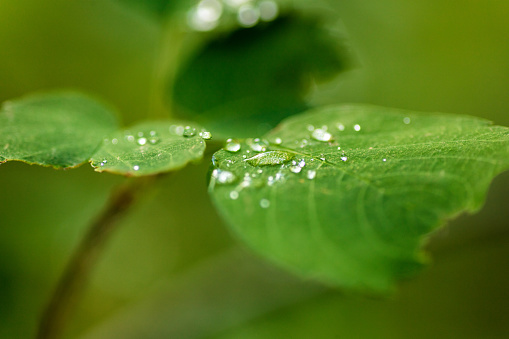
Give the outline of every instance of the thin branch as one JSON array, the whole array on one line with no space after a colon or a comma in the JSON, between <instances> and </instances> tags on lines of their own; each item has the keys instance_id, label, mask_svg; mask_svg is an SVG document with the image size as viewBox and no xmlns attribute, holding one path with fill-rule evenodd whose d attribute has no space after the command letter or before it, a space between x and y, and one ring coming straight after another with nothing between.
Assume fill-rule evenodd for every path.
<instances>
[{"instance_id":1,"label":"thin branch","mask_svg":"<svg viewBox=\"0 0 509 339\"><path fill-rule=\"evenodd\" d=\"M156 177L134 178L126 185L114 191L107 205L90 226L87 233L78 246L60 278L51 298L42 315L37 334L37 339L56 339L62 336L65 327L74 312L75 307L95 265L101 254L105 244L122 218L127 214L140 195L140 191L144 190Z\"/></svg>"}]
</instances>

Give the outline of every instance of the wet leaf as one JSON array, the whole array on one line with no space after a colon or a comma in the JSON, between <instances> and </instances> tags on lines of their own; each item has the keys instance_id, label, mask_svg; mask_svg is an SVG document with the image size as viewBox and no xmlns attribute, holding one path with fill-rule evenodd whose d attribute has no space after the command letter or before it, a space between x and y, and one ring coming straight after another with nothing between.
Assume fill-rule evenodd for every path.
<instances>
[{"instance_id":1,"label":"wet leaf","mask_svg":"<svg viewBox=\"0 0 509 339\"><path fill-rule=\"evenodd\" d=\"M94 155L91 160L92 164L96 171L102 171L133 176L149 175L183 168L187 163L202 159L205 148L204 139L200 136L201 128L186 122L172 121L153 121L142 123L131 127L127 130L114 132L106 139L101 147Z\"/></svg>"},{"instance_id":2,"label":"wet leaf","mask_svg":"<svg viewBox=\"0 0 509 339\"><path fill-rule=\"evenodd\" d=\"M214 169L210 182L209 191L217 207L234 231L255 250L274 261L307 277L318 279L330 284L362 290L387 291L397 279L408 277L420 269L426 260L420 249L427 235L449 219L464 211L474 212L482 206L489 185L494 176L509 168L509 129L474 117L443 114L420 114L408 111L361 105L350 105L318 109L287 119L265 137L271 142L265 152L282 151L289 161L261 165L247 159L259 154L245 142L237 152L219 151L214 156Z\"/></svg>"},{"instance_id":3,"label":"wet leaf","mask_svg":"<svg viewBox=\"0 0 509 339\"><path fill-rule=\"evenodd\" d=\"M16 160L28 163L59 168L75 167L89 160L100 145L105 135L110 133L117 128L117 122L111 110L89 97L82 94L70 92L54 92L52 93L32 95L4 103L0 112L0 162Z\"/></svg>"}]
</instances>

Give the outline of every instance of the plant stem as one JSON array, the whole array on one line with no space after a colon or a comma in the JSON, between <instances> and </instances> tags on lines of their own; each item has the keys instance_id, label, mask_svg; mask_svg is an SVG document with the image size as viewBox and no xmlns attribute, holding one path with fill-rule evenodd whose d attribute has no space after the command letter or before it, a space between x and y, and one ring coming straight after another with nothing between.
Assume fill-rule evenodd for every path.
<instances>
[{"instance_id":1,"label":"plant stem","mask_svg":"<svg viewBox=\"0 0 509 339\"><path fill-rule=\"evenodd\" d=\"M37 339L56 339L62 336L65 327L72 314L91 273L101 254L105 244L115 229L119 222L127 213L136 201L140 192L153 181L155 177L134 178L127 184L114 191L104 209L90 226L86 234L76 249L58 282L49 302L44 310L40 321L37 335Z\"/></svg>"}]
</instances>

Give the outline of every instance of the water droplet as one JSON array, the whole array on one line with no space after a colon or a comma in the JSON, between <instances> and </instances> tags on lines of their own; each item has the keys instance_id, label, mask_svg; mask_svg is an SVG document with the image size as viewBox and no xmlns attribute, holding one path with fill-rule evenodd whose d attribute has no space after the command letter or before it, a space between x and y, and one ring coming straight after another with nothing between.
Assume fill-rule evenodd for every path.
<instances>
[{"instance_id":1,"label":"water droplet","mask_svg":"<svg viewBox=\"0 0 509 339\"><path fill-rule=\"evenodd\" d=\"M342 159L341 160L345 162L349 159L345 156L344 156L340 158Z\"/></svg>"},{"instance_id":2,"label":"water droplet","mask_svg":"<svg viewBox=\"0 0 509 339\"><path fill-rule=\"evenodd\" d=\"M204 130L202 130L199 134L200 137L205 140L209 140L212 139L212 135L211 132Z\"/></svg>"},{"instance_id":3,"label":"water droplet","mask_svg":"<svg viewBox=\"0 0 509 339\"><path fill-rule=\"evenodd\" d=\"M411 120L409 117L405 117L403 120L404 124L410 124Z\"/></svg>"},{"instance_id":4,"label":"water droplet","mask_svg":"<svg viewBox=\"0 0 509 339\"><path fill-rule=\"evenodd\" d=\"M354 130L356 131L360 131L361 130L361 126L359 124L355 124L357 125L354 125Z\"/></svg>"},{"instance_id":5,"label":"water droplet","mask_svg":"<svg viewBox=\"0 0 509 339\"><path fill-rule=\"evenodd\" d=\"M137 133L138 137L143 137L144 135L144 133L143 132L139 132Z\"/></svg>"},{"instance_id":6,"label":"water droplet","mask_svg":"<svg viewBox=\"0 0 509 339\"><path fill-rule=\"evenodd\" d=\"M102 167L105 165L104 162L101 162L100 165Z\"/></svg>"},{"instance_id":7,"label":"water droplet","mask_svg":"<svg viewBox=\"0 0 509 339\"><path fill-rule=\"evenodd\" d=\"M298 163L298 166L302 168L306 166L306 163L304 159L300 159Z\"/></svg>"},{"instance_id":8,"label":"water droplet","mask_svg":"<svg viewBox=\"0 0 509 339\"><path fill-rule=\"evenodd\" d=\"M316 176L316 171L314 170L309 170L307 173L307 178L311 180L315 178Z\"/></svg>"},{"instance_id":9,"label":"water droplet","mask_svg":"<svg viewBox=\"0 0 509 339\"><path fill-rule=\"evenodd\" d=\"M127 141L132 142L136 141L135 140L135 137L132 135L128 135L125 137Z\"/></svg>"},{"instance_id":10,"label":"water droplet","mask_svg":"<svg viewBox=\"0 0 509 339\"><path fill-rule=\"evenodd\" d=\"M150 131L149 135L150 133L150 136L156 136L157 132L156 134L156 131Z\"/></svg>"},{"instance_id":11,"label":"water droplet","mask_svg":"<svg viewBox=\"0 0 509 339\"><path fill-rule=\"evenodd\" d=\"M107 159L105 159L102 161L105 165L107 163Z\"/></svg>"},{"instance_id":12,"label":"water droplet","mask_svg":"<svg viewBox=\"0 0 509 339\"><path fill-rule=\"evenodd\" d=\"M240 194L236 191L231 191L229 195L232 200L234 200L238 199L239 195Z\"/></svg>"},{"instance_id":13,"label":"water droplet","mask_svg":"<svg viewBox=\"0 0 509 339\"><path fill-rule=\"evenodd\" d=\"M254 166L280 165L290 160L294 157L293 153L285 151L270 151L258 154L250 158L243 160Z\"/></svg>"},{"instance_id":14,"label":"water droplet","mask_svg":"<svg viewBox=\"0 0 509 339\"><path fill-rule=\"evenodd\" d=\"M227 139L225 147L226 150L230 152L238 152L241 148L241 146L238 140L229 138L231 139Z\"/></svg>"},{"instance_id":15,"label":"water droplet","mask_svg":"<svg viewBox=\"0 0 509 339\"><path fill-rule=\"evenodd\" d=\"M259 5L260 16L261 20L266 21L271 21L275 19L278 15L278 10L279 12L278 5L273 1L261 1Z\"/></svg>"},{"instance_id":16,"label":"water droplet","mask_svg":"<svg viewBox=\"0 0 509 339\"><path fill-rule=\"evenodd\" d=\"M262 208L266 208L270 207L270 201L267 199L261 199L260 201L260 205Z\"/></svg>"},{"instance_id":17,"label":"water droplet","mask_svg":"<svg viewBox=\"0 0 509 339\"><path fill-rule=\"evenodd\" d=\"M267 184L270 186L271 186L273 185L275 181L273 176L269 176L267 180Z\"/></svg>"},{"instance_id":18,"label":"water droplet","mask_svg":"<svg viewBox=\"0 0 509 339\"><path fill-rule=\"evenodd\" d=\"M307 125L307 130L311 132L315 130L315 127L312 125Z\"/></svg>"},{"instance_id":19,"label":"water droplet","mask_svg":"<svg viewBox=\"0 0 509 339\"><path fill-rule=\"evenodd\" d=\"M332 139L332 135L325 130L323 129L315 129L312 133L312 138L318 141L327 142L331 140Z\"/></svg>"},{"instance_id":20,"label":"water droplet","mask_svg":"<svg viewBox=\"0 0 509 339\"><path fill-rule=\"evenodd\" d=\"M154 144L153 145L158 143L160 140L160 138L155 136L153 136L149 138L149 139L150 144Z\"/></svg>"},{"instance_id":21,"label":"water droplet","mask_svg":"<svg viewBox=\"0 0 509 339\"><path fill-rule=\"evenodd\" d=\"M296 165L292 165L291 167L290 165L290 171L297 174L298 172L299 174L302 170L302 168L300 166Z\"/></svg>"},{"instance_id":22,"label":"water droplet","mask_svg":"<svg viewBox=\"0 0 509 339\"><path fill-rule=\"evenodd\" d=\"M146 144L147 143L147 139L145 137L141 137L137 139L137 140L138 145L141 145L142 146Z\"/></svg>"},{"instance_id":23,"label":"water droplet","mask_svg":"<svg viewBox=\"0 0 509 339\"><path fill-rule=\"evenodd\" d=\"M256 139L247 139L246 142L253 151L258 152L264 152L266 151L269 144L270 143L266 140L258 138L254 138Z\"/></svg>"},{"instance_id":24,"label":"water droplet","mask_svg":"<svg viewBox=\"0 0 509 339\"><path fill-rule=\"evenodd\" d=\"M177 135L182 136L184 132L184 127L182 126L175 125L171 125L169 129L171 133Z\"/></svg>"},{"instance_id":25,"label":"water droplet","mask_svg":"<svg viewBox=\"0 0 509 339\"><path fill-rule=\"evenodd\" d=\"M278 137L274 139L274 144L279 145L282 143L282 139Z\"/></svg>"},{"instance_id":26,"label":"water droplet","mask_svg":"<svg viewBox=\"0 0 509 339\"><path fill-rule=\"evenodd\" d=\"M343 131L345 130L345 126L341 123L340 122L337 126L337 127L339 131Z\"/></svg>"},{"instance_id":27,"label":"water droplet","mask_svg":"<svg viewBox=\"0 0 509 339\"><path fill-rule=\"evenodd\" d=\"M112 144L116 145L117 143L118 145L118 139L114 138L113 140L112 138Z\"/></svg>"},{"instance_id":28,"label":"water droplet","mask_svg":"<svg viewBox=\"0 0 509 339\"><path fill-rule=\"evenodd\" d=\"M137 165L135 165L134 167L133 165L133 170L136 171L137 171L141 168Z\"/></svg>"},{"instance_id":29,"label":"water droplet","mask_svg":"<svg viewBox=\"0 0 509 339\"><path fill-rule=\"evenodd\" d=\"M223 184L230 183L234 182L236 178L234 174L231 172L223 170L218 169L214 169L216 170L213 170L212 175L219 183Z\"/></svg>"},{"instance_id":30,"label":"water droplet","mask_svg":"<svg viewBox=\"0 0 509 339\"><path fill-rule=\"evenodd\" d=\"M183 134L181 134L185 137L192 137L196 135L196 128L188 126L186 126L183 131Z\"/></svg>"},{"instance_id":31,"label":"water droplet","mask_svg":"<svg viewBox=\"0 0 509 339\"><path fill-rule=\"evenodd\" d=\"M387 159L385 158L383 160L385 163Z\"/></svg>"}]
</instances>

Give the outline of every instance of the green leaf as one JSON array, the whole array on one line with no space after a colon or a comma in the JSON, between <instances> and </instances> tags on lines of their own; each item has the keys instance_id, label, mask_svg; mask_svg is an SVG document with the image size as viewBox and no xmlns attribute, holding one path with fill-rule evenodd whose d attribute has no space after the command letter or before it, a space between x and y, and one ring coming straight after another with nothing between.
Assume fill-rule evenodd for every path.
<instances>
[{"instance_id":1,"label":"green leaf","mask_svg":"<svg viewBox=\"0 0 509 339\"><path fill-rule=\"evenodd\" d=\"M209 191L218 209L238 235L261 254L303 275L348 288L385 291L391 288L395 280L412 275L422 267L425 261L420 249L428 234L449 219L464 211L473 212L481 207L490 183L494 176L509 168L509 128L492 125L487 121L472 117L442 114L419 114L407 111L370 106L352 105L319 109L287 119L266 136L270 144L260 140L247 140L236 153L221 149L213 158L214 168L210 179ZM279 152L260 159L262 152Z\"/></svg>"},{"instance_id":2,"label":"green leaf","mask_svg":"<svg viewBox=\"0 0 509 339\"><path fill-rule=\"evenodd\" d=\"M184 8L188 8L197 1L191 0L114 0L129 6L134 9L136 9L151 15L156 18L161 19L165 17L169 13L171 13L177 10L181 10Z\"/></svg>"},{"instance_id":3,"label":"green leaf","mask_svg":"<svg viewBox=\"0 0 509 339\"><path fill-rule=\"evenodd\" d=\"M117 122L111 110L89 97L82 94L70 92L55 92L51 93L32 95L4 103L0 112L0 162L15 160L33 164L62 168L75 167L89 160L100 145L105 136L117 128Z\"/></svg>"},{"instance_id":4,"label":"green leaf","mask_svg":"<svg viewBox=\"0 0 509 339\"><path fill-rule=\"evenodd\" d=\"M346 68L346 53L342 41L325 29L320 19L303 17L294 13L281 17L270 23L264 23L248 29L242 29L208 43L204 48L187 62L180 71L168 95L173 97L182 117L196 119L210 128L213 133L225 136L252 136L268 130L283 118L302 111L307 108L304 97L314 82L327 80Z\"/></svg>"},{"instance_id":5,"label":"green leaf","mask_svg":"<svg viewBox=\"0 0 509 339\"><path fill-rule=\"evenodd\" d=\"M202 130L197 126L187 122L171 121L151 121L136 125L125 131L116 131L105 140L102 146L94 155L91 160L93 168L100 172L104 171L132 176L140 176L154 174L182 168L189 162L200 160L203 156L206 144L200 134Z\"/></svg>"}]
</instances>

